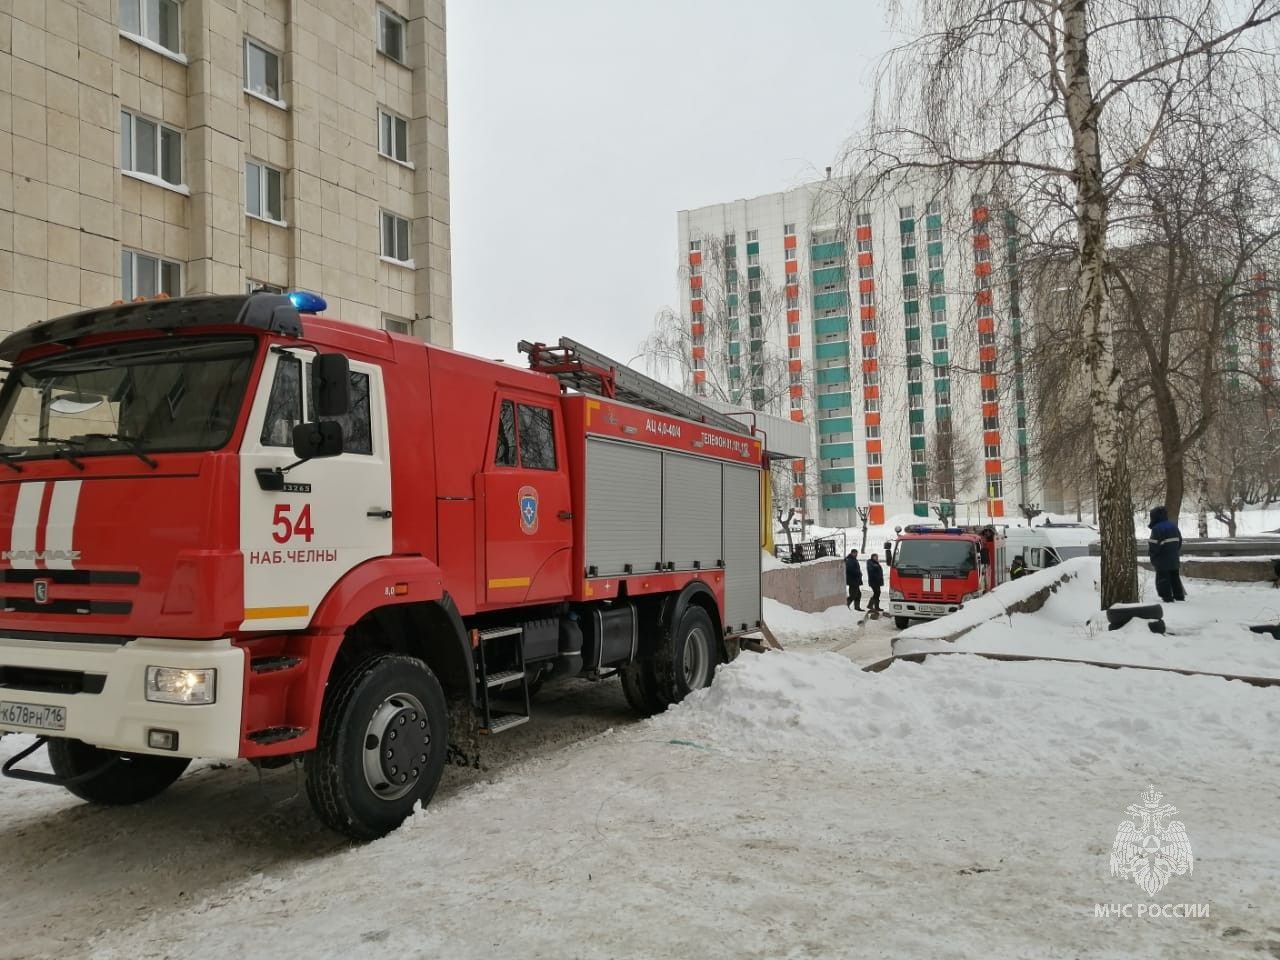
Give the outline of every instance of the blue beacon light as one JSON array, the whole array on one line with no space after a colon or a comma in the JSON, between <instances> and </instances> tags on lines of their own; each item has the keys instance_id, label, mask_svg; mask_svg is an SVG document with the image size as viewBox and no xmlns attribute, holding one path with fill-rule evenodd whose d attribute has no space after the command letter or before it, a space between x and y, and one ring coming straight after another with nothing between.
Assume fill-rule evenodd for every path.
<instances>
[{"instance_id":1,"label":"blue beacon light","mask_svg":"<svg viewBox=\"0 0 1280 960\"><path fill-rule=\"evenodd\" d=\"M306 291L294 291L287 294L290 300L299 313L316 314L327 309L327 303L325 299L317 294Z\"/></svg>"}]
</instances>

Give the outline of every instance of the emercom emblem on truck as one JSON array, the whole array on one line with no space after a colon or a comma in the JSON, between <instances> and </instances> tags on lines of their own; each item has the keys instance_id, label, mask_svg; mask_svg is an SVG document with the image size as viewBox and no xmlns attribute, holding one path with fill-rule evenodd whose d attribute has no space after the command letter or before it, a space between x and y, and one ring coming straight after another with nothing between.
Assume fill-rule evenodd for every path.
<instances>
[{"instance_id":1,"label":"emercom emblem on truck","mask_svg":"<svg viewBox=\"0 0 1280 960\"><path fill-rule=\"evenodd\" d=\"M518 502L520 517L520 525L522 532L528 535L532 535L538 531L538 494L536 488L526 485L520 488L518 492Z\"/></svg>"}]
</instances>

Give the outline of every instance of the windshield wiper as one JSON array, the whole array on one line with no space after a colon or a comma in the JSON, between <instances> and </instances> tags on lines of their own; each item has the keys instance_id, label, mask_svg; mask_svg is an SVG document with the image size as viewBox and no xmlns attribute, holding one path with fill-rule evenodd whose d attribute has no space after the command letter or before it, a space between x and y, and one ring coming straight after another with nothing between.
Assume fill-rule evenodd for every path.
<instances>
[{"instance_id":1,"label":"windshield wiper","mask_svg":"<svg viewBox=\"0 0 1280 960\"><path fill-rule=\"evenodd\" d=\"M83 471L85 468L83 462L76 457L69 448L73 446L83 446L83 441L68 438L56 437L43 438L39 437L31 437L30 442L45 444L62 444L66 446L55 448L54 455L65 460L77 469Z\"/></svg>"},{"instance_id":2,"label":"windshield wiper","mask_svg":"<svg viewBox=\"0 0 1280 960\"><path fill-rule=\"evenodd\" d=\"M134 455L147 465L153 469L158 469L158 462L145 453L138 438L117 433L89 433L78 436L76 440L93 440L97 439L106 440L113 440L121 443Z\"/></svg>"}]
</instances>

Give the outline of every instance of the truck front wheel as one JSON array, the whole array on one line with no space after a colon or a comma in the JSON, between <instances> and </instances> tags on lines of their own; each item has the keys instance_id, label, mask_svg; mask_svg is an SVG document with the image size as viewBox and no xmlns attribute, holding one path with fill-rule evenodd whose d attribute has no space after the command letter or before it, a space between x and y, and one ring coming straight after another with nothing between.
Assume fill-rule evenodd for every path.
<instances>
[{"instance_id":1,"label":"truck front wheel","mask_svg":"<svg viewBox=\"0 0 1280 960\"><path fill-rule=\"evenodd\" d=\"M910 618L903 616L895 616L894 620L895 626L899 629L905 629L909 626L911 622Z\"/></svg>"},{"instance_id":2,"label":"truck front wheel","mask_svg":"<svg viewBox=\"0 0 1280 960\"><path fill-rule=\"evenodd\" d=\"M177 780L190 764L190 759L118 752L95 747L75 739L54 738L49 740L47 746L50 764L55 774L64 779L83 776L95 770L99 771L75 783L66 784L66 789L76 796L91 803L116 806L138 803L155 797Z\"/></svg>"},{"instance_id":3,"label":"truck front wheel","mask_svg":"<svg viewBox=\"0 0 1280 960\"><path fill-rule=\"evenodd\" d=\"M428 666L414 657L384 654L364 661L331 685L324 704L316 749L306 756L307 793L318 818L333 830L357 840L373 840L398 828L420 801L424 806L430 801L442 776L447 750L447 705L439 682Z\"/></svg>"}]
</instances>

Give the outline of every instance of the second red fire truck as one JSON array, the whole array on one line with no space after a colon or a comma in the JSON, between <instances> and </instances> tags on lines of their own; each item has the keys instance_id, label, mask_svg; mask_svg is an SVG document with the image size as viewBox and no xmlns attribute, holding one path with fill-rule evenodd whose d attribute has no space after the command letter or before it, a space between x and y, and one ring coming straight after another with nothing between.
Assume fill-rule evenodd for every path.
<instances>
[{"instance_id":1,"label":"second red fire truck","mask_svg":"<svg viewBox=\"0 0 1280 960\"><path fill-rule=\"evenodd\" d=\"M992 590L1007 578L1003 533L996 527L944 527L922 524L898 528L889 575L889 610L899 628L906 628L912 620L937 618L960 609L964 604Z\"/></svg>"}]
</instances>

